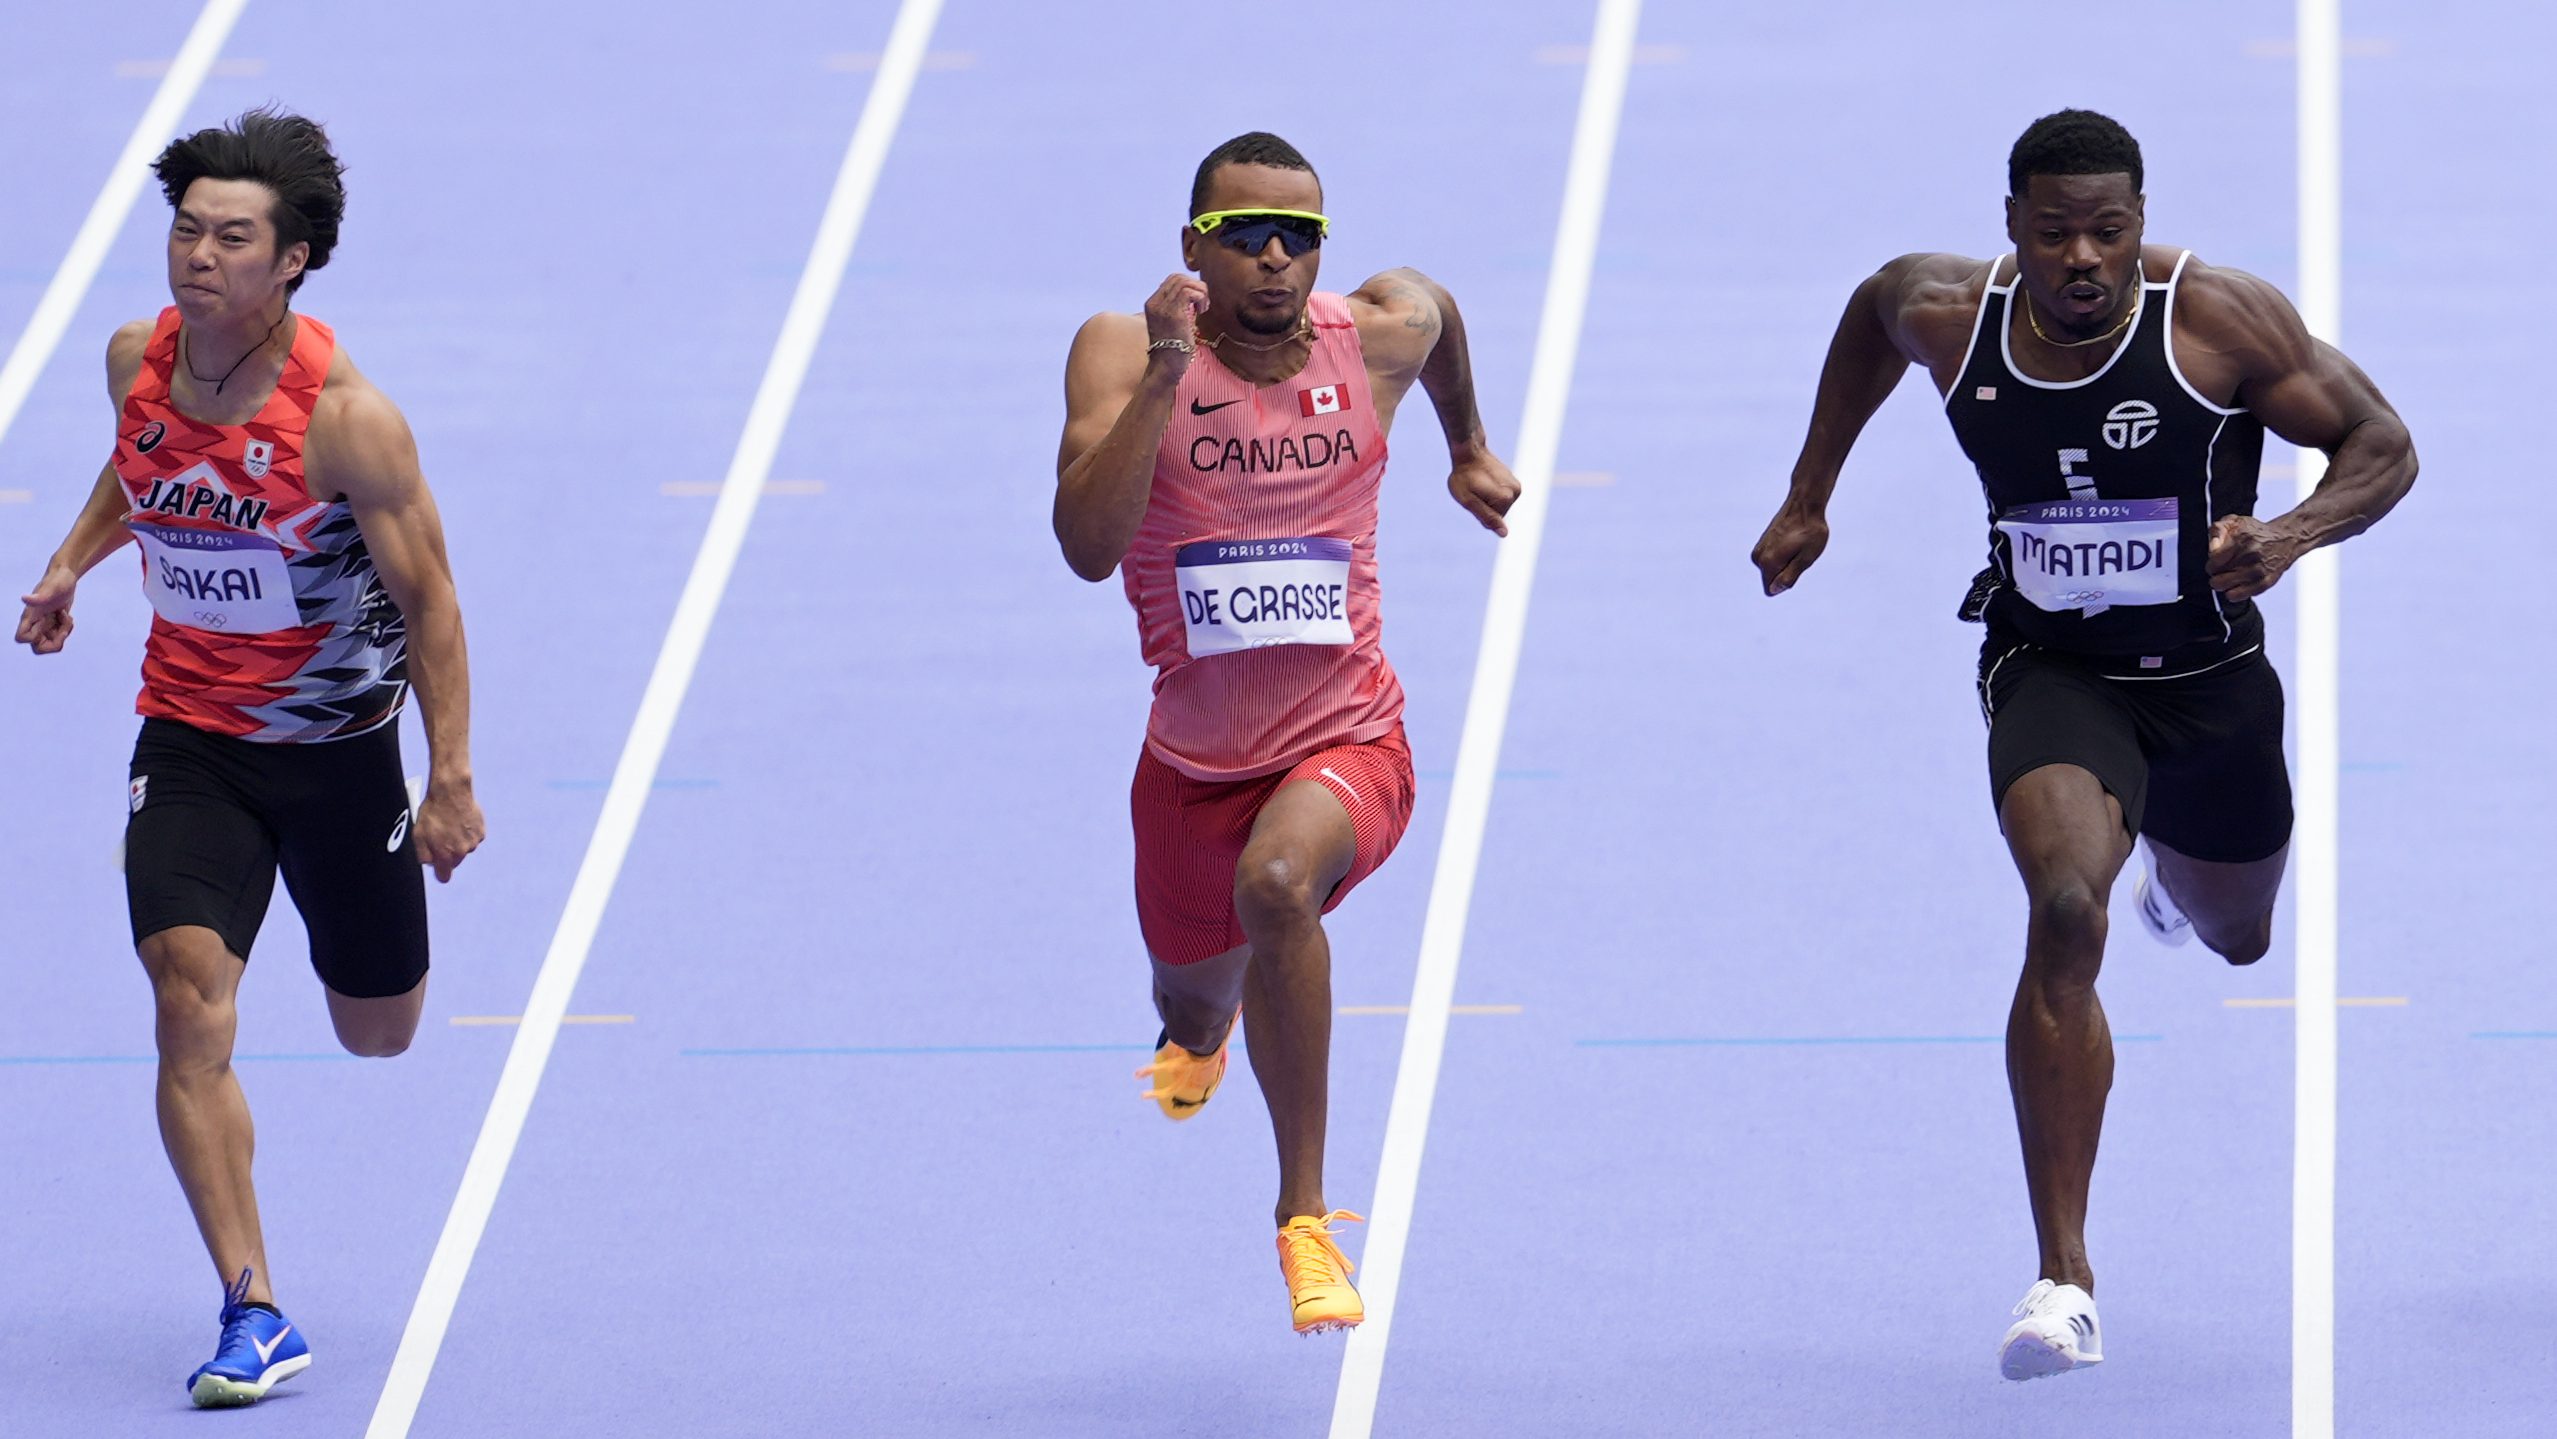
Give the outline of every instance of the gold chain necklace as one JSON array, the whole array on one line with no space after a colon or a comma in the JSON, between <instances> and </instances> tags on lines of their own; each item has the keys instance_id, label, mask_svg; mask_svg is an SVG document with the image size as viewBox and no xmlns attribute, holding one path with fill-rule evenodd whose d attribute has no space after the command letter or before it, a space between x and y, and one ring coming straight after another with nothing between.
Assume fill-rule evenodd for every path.
<instances>
[{"instance_id":1,"label":"gold chain necklace","mask_svg":"<svg viewBox=\"0 0 2557 1439\"><path fill-rule=\"evenodd\" d=\"M2124 330L2138 315L2143 298L2136 298L2121 320L2104 334L2084 340L2069 342L2054 341L2041 330L2034 314L2034 307L2030 294L2022 291L2019 284L2019 293L2024 293L2029 326L2038 339L2052 348L2076 348L2096 344L2113 338Z\"/></svg>"},{"instance_id":2,"label":"gold chain necklace","mask_svg":"<svg viewBox=\"0 0 2557 1439\"><path fill-rule=\"evenodd\" d=\"M1201 340L1212 350L1221 351L1222 345L1230 340L1240 349L1263 353L1273 351L1303 340L1310 340L1314 334L1309 314L1301 312L1299 327L1289 335L1265 344L1258 344L1236 339L1226 332L1212 338L1201 335Z\"/></svg>"}]
</instances>

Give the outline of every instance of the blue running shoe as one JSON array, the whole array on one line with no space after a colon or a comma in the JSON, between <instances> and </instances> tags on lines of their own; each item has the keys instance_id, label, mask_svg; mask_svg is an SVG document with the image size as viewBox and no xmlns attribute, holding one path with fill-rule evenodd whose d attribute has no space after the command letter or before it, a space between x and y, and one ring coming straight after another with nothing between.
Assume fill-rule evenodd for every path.
<instances>
[{"instance_id":1,"label":"blue running shoe","mask_svg":"<svg viewBox=\"0 0 2557 1439\"><path fill-rule=\"evenodd\" d=\"M252 1271L244 1270L237 1281L226 1289L220 1342L215 1357L195 1371L187 1383L194 1405L207 1408L247 1406L263 1398L274 1385L306 1369L310 1363L309 1348L297 1326L270 1309L249 1307L245 1301Z\"/></svg>"}]
</instances>

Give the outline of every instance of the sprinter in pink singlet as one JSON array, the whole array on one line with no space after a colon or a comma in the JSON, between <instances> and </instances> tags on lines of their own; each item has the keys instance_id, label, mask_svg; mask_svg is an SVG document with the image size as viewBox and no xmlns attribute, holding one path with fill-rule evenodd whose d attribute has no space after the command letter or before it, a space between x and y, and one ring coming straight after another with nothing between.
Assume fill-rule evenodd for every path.
<instances>
[{"instance_id":1,"label":"sprinter in pink singlet","mask_svg":"<svg viewBox=\"0 0 2557 1439\"><path fill-rule=\"evenodd\" d=\"M1450 445L1450 493L1487 528L1499 534L1520 486L1484 441L1461 320L1447 292L1414 270L1385 271L1346 296L1313 290L1327 224L1312 166L1281 138L1256 131L1217 147L1198 168L1181 245L1189 273L1169 277L1138 314L1101 314L1083 326L1070 353L1055 530L1070 566L1089 581L1119 572L1156 675L1154 703L1132 790L1137 900L1162 1026L1147 1093L1174 1120L1194 1115L1220 1084L1239 1004L1276 1134L1280 1168L1278 1252L1298 1332L1352 1327L1364 1314L1336 1237L1322 1184L1331 1009L1330 950L1320 919L1390 854L1412 814L1413 772L1401 725L1403 690L1384 654L1375 535L1392 413L1416 378L1428 393Z\"/></svg>"}]
</instances>

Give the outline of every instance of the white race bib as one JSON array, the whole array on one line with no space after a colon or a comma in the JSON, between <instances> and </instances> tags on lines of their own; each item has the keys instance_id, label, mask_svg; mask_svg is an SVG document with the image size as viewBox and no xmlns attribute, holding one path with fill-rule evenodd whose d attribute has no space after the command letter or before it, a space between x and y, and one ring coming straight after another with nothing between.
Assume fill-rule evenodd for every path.
<instances>
[{"instance_id":1,"label":"white race bib","mask_svg":"<svg viewBox=\"0 0 2557 1439\"><path fill-rule=\"evenodd\" d=\"M2011 575L2018 592L2046 612L2081 611L2091 614L2113 606L2146 606L2175 603L2180 597L2178 557L2178 500L2168 498L2135 500L2060 500L2016 507L1997 519L1996 528L2007 536Z\"/></svg>"},{"instance_id":2,"label":"white race bib","mask_svg":"<svg viewBox=\"0 0 2557 1439\"><path fill-rule=\"evenodd\" d=\"M1351 542L1333 537L1265 540L1214 540L1183 545L1176 553L1176 576L1192 658L1276 645L1348 645L1354 642L1347 607L1353 549Z\"/></svg>"},{"instance_id":3,"label":"white race bib","mask_svg":"<svg viewBox=\"0 0 2557 1439\"><path fill-rule=\"evenodd\" d=\"M260 634L299 627L302 623L283 552L277 543L256 533L185 528L134 521L128 523L140 543L145 565L145 591L158 614L175 625L224 634Z\"/></svg>"}]
</instances>

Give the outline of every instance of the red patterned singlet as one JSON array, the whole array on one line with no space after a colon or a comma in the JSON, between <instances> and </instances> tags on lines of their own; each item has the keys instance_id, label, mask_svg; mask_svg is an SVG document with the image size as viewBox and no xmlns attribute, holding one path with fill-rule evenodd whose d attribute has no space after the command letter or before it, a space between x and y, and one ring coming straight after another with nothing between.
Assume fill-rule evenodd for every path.
<instances>
[{"instance_id":1,"label":"red patterned singlet","mask_svg":"<svg viewBox=\"0 0 2557 1439\"><path fill-rule=\"evenodd\" d=\"M396 719L406 692L404 619L383 589L348 504L314 500L304 484L303 459L309 424L336 350L331 328L304 315L273 395L250 422L232 426L209 425L180 413L170 398L181 321L174 307L161 314L121 414L114 466L131 507L126 522L141 544L145 590L154 609L137 712L256 742L315 742L362 733Z\"/></svg>"}]
</instances>

